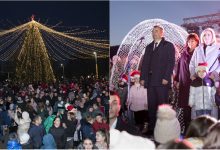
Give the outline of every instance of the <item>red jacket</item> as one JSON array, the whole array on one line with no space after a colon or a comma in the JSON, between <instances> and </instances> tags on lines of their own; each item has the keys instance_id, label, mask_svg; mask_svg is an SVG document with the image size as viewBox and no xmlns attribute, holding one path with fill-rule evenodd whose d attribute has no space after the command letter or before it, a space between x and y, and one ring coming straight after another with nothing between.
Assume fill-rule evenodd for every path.
<instances>
[{"instance_id":1,"label":"red jacket","mask_svg":"<svg viewBox=\"0 0 220 150\"><path fill-rule=\"evenodd\" d=\"M99 123L96 121L95 121L92 126L93 126L94 131L96 132L100 129L110 130L109 129L109 125L105 123Z\"/></svg>"}]
</instances>

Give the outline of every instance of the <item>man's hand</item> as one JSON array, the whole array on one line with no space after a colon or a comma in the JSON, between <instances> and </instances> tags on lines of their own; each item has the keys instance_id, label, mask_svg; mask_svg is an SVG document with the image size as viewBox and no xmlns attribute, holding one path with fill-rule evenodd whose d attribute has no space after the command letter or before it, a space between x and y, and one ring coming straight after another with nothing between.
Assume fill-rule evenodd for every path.
<instances>
[{"instance_id":1,"label":"man's hand","mask_svg":"<svg viewBox=\"0 0 220 150\"><path fill-rule=\"evenodd\" d=\"M168 81L164 79L163 78L162 83L163 85L167 85L168 83Z\"/></svg>"},{"instance_id":2,"label":"man's hand","mask_svg":"<svg viewBox=\"0 0 220 150\"><path fill-rule=\"evenodd\" d=\"M143 87L144 85L144 80L141 80L140 83Z\"/></svg>"}]
</instances>

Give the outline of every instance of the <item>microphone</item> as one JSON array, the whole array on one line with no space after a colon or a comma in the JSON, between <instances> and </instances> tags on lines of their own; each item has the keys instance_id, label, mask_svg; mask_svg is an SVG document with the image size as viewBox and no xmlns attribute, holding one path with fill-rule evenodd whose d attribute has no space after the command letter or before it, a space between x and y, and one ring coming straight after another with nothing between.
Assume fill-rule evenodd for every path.
<instances>
[{"instance_id":1,"label":"microphone","mask_svg":"<svg viewBox=\"0 0 220 150\"><path fill-rule=\"evenodd\" d=\"M143 37L142 37L138 40L142 40L141 41L145 39L144 35Z\"/></svg>"}]
</instances>

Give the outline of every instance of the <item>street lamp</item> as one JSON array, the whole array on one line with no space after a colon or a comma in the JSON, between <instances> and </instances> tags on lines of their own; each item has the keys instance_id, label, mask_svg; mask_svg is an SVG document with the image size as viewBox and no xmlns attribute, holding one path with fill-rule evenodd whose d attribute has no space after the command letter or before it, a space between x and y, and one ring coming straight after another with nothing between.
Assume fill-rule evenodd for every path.
<instances>
[{"instance_id":1,"label":"street lamp","mask_svg":"<svg viewBox=\"0 0 220 150\"><path fill-rule=\"evenodd\" d=\"M62 72L62 77L64 80L64 66L61 62Z\"/></svg>"},{"instance_id":2,"label":"street lamp","mask_svg":"<svg viewBox=\"0 0 220 150\"><path fill-rule=\"evenodd\" d=\"M97 54L98 53L94 52L93 53L95 57L96 69L96 78L98 78L98 69L97 58Z\"/></svg>"}]
</instances>

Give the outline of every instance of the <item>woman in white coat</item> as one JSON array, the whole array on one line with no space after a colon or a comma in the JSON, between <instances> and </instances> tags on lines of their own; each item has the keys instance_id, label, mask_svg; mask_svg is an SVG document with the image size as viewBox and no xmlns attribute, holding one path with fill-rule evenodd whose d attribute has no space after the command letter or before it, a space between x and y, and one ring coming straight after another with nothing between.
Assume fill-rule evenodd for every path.
<instances>
[{"instance_id":1,"label":"woman in white coat","mask_svg":"<svg viewBox=\"0 0 220 150\"><path fill-rule=\"evenodd\" d=\"M195 69L198 65L198 64L202 62L206 62L208 65L208 75L216 84L219 80L219 77L220 67L218 58L220 54L220 47L217 43L216 40L216 36L214 30L210 28L206 28L201 34L200 39L201 43L200 44L195 50L193 54L189 65L190 75L190 76L193 81L196 77ZM213 117L217 118L218 114L217 115L217 110L214 106L213 109L212 113ZM193 110L192 112L192 118L196 117L193 114Z\"/></svg>"},{"instance_id":2,"label":"woman in white coat","mask_svg":"<svg viewBox=\"0 0 220 150\"><path fill-rule=\"evenodd\" d=\"M195 52L194 52L190 62L189 67L191 78L193 80L194 80L196 76L195 69L198 65L198 64L202 62L206 62L208 65L209 77L215 81L219 80L219 79L218 75L220 71L220 67L218 59L220 52L219 47L220 49L220 47L216 42L216 38L214 30L210 28L206 28L201 34L200 39L201 43L200 44L195 50Z\"/></svg>"}]
</instances>

